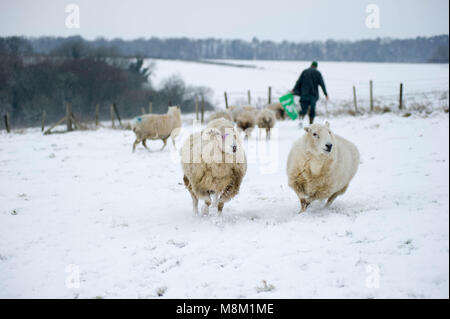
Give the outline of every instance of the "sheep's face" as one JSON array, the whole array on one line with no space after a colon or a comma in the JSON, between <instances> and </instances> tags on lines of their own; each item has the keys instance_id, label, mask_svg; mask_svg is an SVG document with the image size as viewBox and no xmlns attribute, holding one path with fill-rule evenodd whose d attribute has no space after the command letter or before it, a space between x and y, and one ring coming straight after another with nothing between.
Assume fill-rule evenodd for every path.
<instances>
[{"instance_id":1,"label":"sheep's face","mask_svg":"<svg viewBox=\"0 0 450 319\"><path fill-rule=\"evenodd\" d=\"M181 112L179 107L177 106L172 106L168 107L168 114L175 115L181 115Z\"/></svg>"},{"instance_id":2,"label":"sheep's face","mask_svg":"<svg viewBox=\"0 0 450 319\"><path fill-rule=\"evenodd\" d=\"M319 155L329 155L334 152L335 139L334 135L330 129L329 123L326 121L325 125L319 124L313 124L309 127L305 128L307 139L307 143L309 148L312 153Z\"/></svg>"},{"instance_id":3,"label":"sheep's face","mask_svg":"<svg viewBox=\"0 0 450 319\"><path fill-rule=\"evenodd\" d=\"M270 125L272 122L272 117L271 117L267 115L263 117L263 122L268 125Z\"/></svg>"},{"instance_id":4,"label":"sheep's face","mask_svg":"<svg viewBox=\"0 0 450 319\"><path fill-rule=\"evenodd\" d=\"M222 152L228 154L233 154L238 152L242 146L241 145L240 138L237 133L235 129L230 127L228 127L221 130L214 128L207 128L203 133L202 140L207 141L213 145Z\"/></svg>"},{"instance_id":5,"label":"sheep's face","mask_svg":"<svg viewBox=\"0 0 450 319\"><path fill-rule=\"evenodd\" d=\"M227 154L235 154L243 151L240 137L237 131L233 128L225 128L224 132L222 134L222 151Z\"/></svg>"}]
</instances>

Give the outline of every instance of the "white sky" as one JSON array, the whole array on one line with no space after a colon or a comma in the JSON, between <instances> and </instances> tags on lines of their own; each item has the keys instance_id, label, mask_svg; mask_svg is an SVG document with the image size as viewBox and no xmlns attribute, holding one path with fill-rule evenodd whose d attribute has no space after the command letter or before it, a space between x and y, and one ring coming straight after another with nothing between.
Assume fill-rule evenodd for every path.
<instances>
[{"instance_id":1,"label":"white sky","mask_svg":"<svg viewBox=\"0 0 450 319\"><path fill-rule=\"evenodd\" d=\"M255 35L259 40L292 41L304 41L334 39L344 39L353 40L365 38L386 37L405 38L449 33L449 0L443 0L256 0L101 0L0 0L0 36L17 35L33 36L50 35L57 36L80 35L91 40L101 35L109 39L117 37L127 39L156 37L225 38L236 38L251 40ZM70 3L78 4L80 9L80 29L65 28L65 6ZM370 29L365 26L366 6L372 2L380 7L380 29Z\"/></svg>"}]
</instances>

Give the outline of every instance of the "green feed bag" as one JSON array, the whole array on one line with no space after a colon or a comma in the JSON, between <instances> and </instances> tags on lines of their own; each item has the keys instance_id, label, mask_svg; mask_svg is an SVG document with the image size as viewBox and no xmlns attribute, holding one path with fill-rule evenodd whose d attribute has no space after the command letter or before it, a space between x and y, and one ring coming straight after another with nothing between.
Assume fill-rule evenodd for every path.
<instances>
[{"instance_id":1,"label":"green feed bag","mask_svg":"<svg viewBox=\"0 0 450 319\"><path fill-rule=\"evenodd\" d=\"M293 120L297 119L298 115L298 112L295 106L294 97L294 95L290 93L279 98L279 100L288 116Z\"/></svg>"}]
</instances>

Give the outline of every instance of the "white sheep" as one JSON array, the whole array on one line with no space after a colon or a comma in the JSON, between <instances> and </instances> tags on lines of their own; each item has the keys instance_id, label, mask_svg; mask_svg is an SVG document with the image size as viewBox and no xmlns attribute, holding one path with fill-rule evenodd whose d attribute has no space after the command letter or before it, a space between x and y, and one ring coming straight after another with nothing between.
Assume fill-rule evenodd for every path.
<instances>
[{"instance_id":1,"label":"white sheep","mask_svg":"<svg viewBox=\"0 0 450 319\"><path fill-rule=\"evenodd\" d=\"M256 124L256 108L253 112L253 110L244 110L237 115L236 120L236 124L239 129L245 132L245 136L246 138L250 137L253 130Z\"/></svg>"},{"instance_id":2,"label":"white sheep","mask_svg":"<svg viewBox=\"0 0 450 319\"><path fill-rule=\"evenodd\" d=\"M172 138L172 142L175 148L175 139L181 125L181 113L179 107L175 106L170 106L168 110L167 114L157 115L159 114L148 114L137 117L132 126L132 129L136 135L136 139L133 145L133 152L134 152L137 144L142 142L143 146L148 149L146 143L146 139L155 140L161 139L164 144L161 149L162 150L165 148L167 140L170 136Z\"/></svg>"},{"instance_id":3,"label":"white sheep","mask_svg":"<svg viewBox=\"0 0 450 319\"><path fill-rule=\"evenodd\" d=\"M182 167L184 174L183 181L192 198L194 214L198 214L198 199L205 200L205 204L202 210L204 214L208 214L210 205L217 206L219 214L221 214L225 203L234 197L239 191L240 186L247 169L247 164L241 140L233 125L230 121L221 118L213 121L202 131L190 135L183 145L181 151L181 157Z\"/></svg>"},{"instance_id":4,"label":"white sheep","mask_svg":"<svg viewBox=\"0 0 450 319\"><path fill-rule=\"evenodd\" d=\"M216 119L220 118L224 118L230 121L233 121L233 119L230 113L226 111L219 111L214 113L209 117L208 122L210 122Z\"/></svg>"},{"instance_id":5,"label":"white sheep","mask_svg":"<svg viewBox=\"0 0 450 319\"><path fill-rule=\"evenodd\" d=\"M337 197L345 192L350 182L357 172L360 157L359 152L355 145L343 138L333 134L329 127L329 123L327 121L325 125L319 124L315 124L305 128L306 134L295 142L288 157L287 166L287 173L290 187L294 190L300 200L301 208L300 213L305 211L309 204L314 200L327 199L326 207L328 207Z\"/></svg>"},{"instance_id":6,"label":"white sheep","mask_svg":"<svg viewBox=\"0 0 450 319\"><path fill-rule=\"evenodd\" d=\"M250 105L242 105L240 106L229 106L227 110L227 111L231 116L233 121L236 122L237 122L237 118L240 113L244 111L247 111L252 112L256 114L257 111L255 107Z\"/></svg>"},{"instance_id":7,"label":"white sheep","mask_svg":"<svg viewBox=\"0 0 450 319\"><path fill-rule=\"evenodd\" d=\"M263 109L259 112L258 113L256 117L256 125L257 123L259 129L265 129L266 131L266 139L270 139L270 132L273 127L274 127L276 120L275 112L274 112L270 109L266 108L264 109Z\"/></svg>"},{"instance_id":8,"label":"white sheep","mask_svg":"<svg viewBox=\"0 0 450 319\"><path fill-rule=\"evenodd\" d=\"M275 112L276 118L278 120L284 120L286 117L286 113L281 103L273 103L265 106L265 108L269 109Z\"/></svg>"}]
</instances>

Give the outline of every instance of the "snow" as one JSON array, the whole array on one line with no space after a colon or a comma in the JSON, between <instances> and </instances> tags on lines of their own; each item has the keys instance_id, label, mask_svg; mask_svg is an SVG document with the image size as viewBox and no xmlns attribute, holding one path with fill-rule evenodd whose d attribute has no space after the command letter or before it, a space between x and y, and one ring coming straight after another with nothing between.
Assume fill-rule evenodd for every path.
<instances>
[{"instance_id":1,"label":"snow","mask_svg":"<svg viewBox=\"0 0 450 319\"><path fill-rule=\"evenodd\" d=\"M374 100L398 104L400 83L404 83L404 95L405 103L412 103L441 99L442 92L447 94L443 97L448 107L449 69L449 64L380 63L334 62L319 62L319 69L323 75L330 98L330 108L342 101L353 101L353 86L355 86L359 105L367 108L370 94L369 83L372 79ZM178 75L191 85L205 86L214 89L212 100L218 108L225 108L224 91L228 94L229 103L247 103L247 90L251 90L252 102L259 104L267 103L268 87L272 87L273 102L288 91L292 89L302 70L310 66L311 61L252 61L220 60L216 62L252 66L253 68L232 67L223 65L204 64L193 61L156 60L147 60L155 62L155 68L152 78L153 83L158 84L163 80L173 75Z\"/></svg>"},{"instance_id":2,"label":"snow","mask_svg":"<svg viewBox=\"0 0 450 319\"><path fill-rule=\"evenodd\" d=\"M361 152L361 165L347 192L325 210L323 202L314 202L304 214L300 214L297 196L287 185L285 165L292 142L303 134L294 121L277 122L273 171L260 170L267 166L257 158L250 163L239 195L226 205L221 218L214 209L209 216L193 216L190 196L182 183L181 166L173 161L175 152L170 144L160 153L161 142L149 142L150 152L140 146L132 153L133 133L106 127L93 131L80 131L42 136L37 128L11 134L0 132L0 298L311 298L449 298L449 113L436 113L427 118L413 116L406 118L393 114L353 117L328 118L334 131L354 142ZM79 269L79 288L70 279L75 277Z\"/></svg>"}]
</instances>

